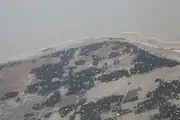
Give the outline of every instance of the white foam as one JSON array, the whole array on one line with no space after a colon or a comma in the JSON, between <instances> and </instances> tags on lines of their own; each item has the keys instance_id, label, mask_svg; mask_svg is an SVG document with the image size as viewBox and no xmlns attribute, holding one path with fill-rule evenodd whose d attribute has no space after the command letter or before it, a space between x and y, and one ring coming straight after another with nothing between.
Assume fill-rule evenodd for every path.
<instances>
[{"instance_id":1,"label":"white foam","mask_svg":"<svg viewBox=\"0 0 180 120\"><path fill-rule=\"evenodd\" d=\"M59 50L67 48L69 46L74 45L78 43L80 43L83 41L81 40L82 41L70 40L69 41L63 42L57 44L51 45L48 47L39 49L34 52L30 53L26 53L15 56L12 57L5 61L0 61L0 63L4 63L17 60L25 60L30 59L37 56L40 56L42 53L47 52L51 50Z\"/></svg>"},{"instance_id":2,"label":"white foam","mask_svg":"<svg viewBox=\"0 0 180 120\"><path fill-rule=\"evenodd\" d=\"M25 60L41 55L43 53L44 53L48 52L52 50L54 51L65 49L73 45L73 46L93 43L93 42L97 42L105 40L108 40L108 38L96 38L90 37L85 39L79 40L71 40L63 42L61 42L57 44L53 44L48 46L49 47L39 49L31 53L26 53L22 54L12 57L6 61L0 61L1 62L7 62L17 60ZM138 42L138 43L150 46L156 48L161 47L158 45L155 44L165 44L176 43L180 43L179 41L170 41L162 40L158 38L154 37L150 37L146 38L142 35L140 33L134 32L121 32L120 34L121 38L125 38L127 41L134 42Z\"/></svg>"}]
</instances>

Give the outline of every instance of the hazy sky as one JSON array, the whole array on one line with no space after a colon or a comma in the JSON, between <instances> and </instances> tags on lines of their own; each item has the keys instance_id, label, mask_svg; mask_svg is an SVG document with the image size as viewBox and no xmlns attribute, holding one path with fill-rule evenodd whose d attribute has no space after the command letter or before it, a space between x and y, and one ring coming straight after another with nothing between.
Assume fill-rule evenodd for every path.
<instances>
[{"instance_id":1,"label":"hazy sky","mask_svg":"<svg viewBox=\"0 0 180 120\"><path fill-rule=\"evenodd\" d=\"M180 4L180 0L0 0L0 61L6 60L16 56L20 54L33 52L37 49L61 42L62 41L84 39L82 38L91 37L118 36L120 32L137 32L150 37L156 37L164 39L180 40L180 33L179 35L180 27L180 10L179 6Z\"/></svg>"}]
</instances>

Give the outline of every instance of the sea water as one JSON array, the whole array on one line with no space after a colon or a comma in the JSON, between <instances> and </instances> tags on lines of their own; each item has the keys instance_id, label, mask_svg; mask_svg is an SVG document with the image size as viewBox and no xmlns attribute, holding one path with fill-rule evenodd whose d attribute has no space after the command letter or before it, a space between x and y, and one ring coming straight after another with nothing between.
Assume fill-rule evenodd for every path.
<instances>
[{"instance_id":1,"label":"sea water","mask_svg":"<svg viewBox=\"0 0 180 120\"><path fill-rule=\"evenodd\" d=\"M75 0L71 1L63 0L19 0L15 1L7 0L0 0L0 62L14 59L25 58L32 55L37 54L39 49L48 48L52 45L64 44L70 40L74 40L78 41L87 38L92 37L96 38L107 37L121 37L120 33L125 32L137 33L141 35L140 40L146 40L150 37L154 37L159 39L162 41L179 41L180 35L179 33L180 29L180 15L179 8L180 0L89 0L91 1L83 0ZM135 36L131 36L132 38Z\"/></svg>"}]
</instances>

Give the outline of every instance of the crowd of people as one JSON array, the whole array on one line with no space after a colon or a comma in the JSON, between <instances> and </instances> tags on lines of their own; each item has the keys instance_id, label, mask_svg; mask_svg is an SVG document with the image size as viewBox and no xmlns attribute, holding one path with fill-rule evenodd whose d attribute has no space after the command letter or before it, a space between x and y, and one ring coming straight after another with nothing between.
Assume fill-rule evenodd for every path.
<instances>
[{"instance_id":1,"label":"crowd of people","mask_svg":"<svg viewBox=\"0 0 180 120\"><path fill-rule=\"evenodd\" d=\"M80 56L89 56L90 53L99 49L105 44L108 42L100 42L98 43L94 43L87 45L81 46L80 49Z\"/></svg>"},{"instance_id":2,"label":"crowd of people","mask_svg":"<svg viewBox=\"0 0 180 120\"><path fill-rule=\"evenodd\" d=\"M64 85L68 86L68 92L66 95L74 94L78 91L82 90L88 90L94 86L96 80L103 82L107 82L117 80L122 77L130 77L135 74L140 74L148 72L156 68L168 67L172 67L180 64L180 63L174 60L163 58L153 55L148 52L138 48L128 43L114 42L112 44L119 44L111 49L117 49L123 46L125 46L123 53L138 53L137 57L132 61L133 66L130 71L125 68L107 73L104 73L104 66L101 68L96 67L102 59L98 56L93 54L92 57L93 61L92 66L78 72L74 72L73 69L67 67L67 66L78 48L73 48L59 52L50 56L54 57L58 57L57 56L61 58L61 62L43 65L39 67L35 68L31 70L31 74L35 74L36 77L41 80L27 86L27 91L32 92L38 92L42 90L44 94L40 94L42 95L48 94ZM175 80L171 82L166 82L160 79L155 81L160 84L158 86L154 91L148 92L147 99L137 105L134 111L136 115L150 110L163 106L162 103L166 104L167 99L179 99L178 94L180 90L180 84L178 80ZM87 104L81 105L81 110L77 112L79 112L81 116L81 120L86 120L87 118L91 118L91 116L94 112L91 111L96 111L96 113L106 110L109 110L111 106L111 103L115 102L119 102L124 96L117 96L113 95L113 96L102 98L95 102L91 102ZM104 45L108 45L107 42L99 42L101 43L96 43L80 47L80 56L87 56L92 52L100 48ZM77 104L72 104L63 107L59 109L59 112L62 117L65 116L70 112L76 109ZM56 104L59 100L49 98L45 104ZM109 57L113 58L121 54L118 52L111 52ZM75 66L80 65L84 65L86 61L82 60L76 62ZM120 110L118 111L121 115L126 114L128 110ZM58 78L64 81L52 81L53 78ZM38 109L38 104L34 106L34 109ZM171 107L164 106L164 108L170 109ZM154 116L161 116L160 113ZM108 65L106 65L106 69L108 69ZM119 61L114 64L117 64L121 61Z\"/></svg>"},{"instance_id":3,"label":"crowd of people","mask_svg":"<svg viewBox=\"0 0 180 120\"><path fill-rule=\"evenodd\" d=\"M111 105L112 103L116 103L117 105L122 101L123 97L123 95L112 95L110 96L104 97L94 102L91 102L84 104L86 101L86 99L82 99L78 102L75 104L71 104L64 106L59 109L59 114L60 112L61 117L64 117L72 111L75 111L75 114L80 114L81 118L79 119L84 120L90 119L95 120L100 120L100 116L98 117L97 117L98 115L97 113L96 117L95 116L94 112L98 113L104 111L107 111L111 109ZM125 112L125 109L123 113L127 112L127 109ZM80 106L80 108L78 111L78 107ZM96 118L98 119L92 119L95 118Z\"/></svg>"},{"instance_id":4,"label":"crowd of people","mask_svg":"<svg viewBox=\"0 0 180 120\"><path fill-rule=\"evenodd\" d=\"M123 95L110 95L112 96L104 97L100 99L95 102L90 102L87 104L82 105L82 106L79 112L81 116L81 120L86 120L90 118L91 118L91 114L93 110L94 110L99 113L99 112L106 111L110 110L111 108L111 104L113 103L117 103L117 105L122 101L123 97Z\"/></svg>"},{"instance_id":5,"label":"crowd of people","mask_svg":"<svg viewBox=\"0 0 180 120\"><path fill-rule=\"evenodd\" d=\"M35 75L38 79L43 80L43 81L35 83L33 83L27 86L28 90L27 91L37 92L39 87L37 86L42 86L43 89L46 85L49 91L56 89L58 89L63 85L69 85L69 93L74 95L77 91L93 87L93 85L94 81L98 79L102 82L107 82L117 80L122 77L125 76L125 77L129 77L135 74L139 74L148 72L156 68L165 67L171 67L175 66L179 64L177 61L159 57L151 54L148 52L138 48L135 46L125 42L111 41L109 42L100 42L82 46L79 48L72 48L58 52L55 53L57 54L50 55L57 57L57 56L61 58L61 61L57 63L48 64L32 69L30 73ZM91 56L93 60L92 65L93 63L93 67L90 67L78 72L74 72L72 68L72 74L67 74L69 75L64 74L70 69L67 66L74 55L77 49L80 49L80 55L83 56L89 55L92 52L100 48L104 45L108 45L110 44L114 44L118 48L125 47L126 50L123 52L127 53L132 52L133 49L133 53L138 53L137 57L132 61L133 66L134 67L130 68L130 71L125 68L107 73L103 73L106 71L104 66L103 65L101 69L97 67L98 63L102 60L102 58L94 54ZM85 64L86 60L85 62L83 59L79 61L75 61L76 64ZM120 52L111 52L112 56L110 57L115 57L120 54L118 53ZM54 82L52 80L54 78L58 78L63 80ZM100 77L96 78L97 74L101 74ZM87 82L90 82L89 83L91 87L87 86ZM106 65L106 69L108 69L108 65ZM113 64L116 64L120 62L120 61L117 62Z\"/></svg>"},{"instance_id":6,"label":"crowd of people","mask_svg":"<svg viewBox=\"0 0 180 120\"><path fill-rule=\"evenodd\" d=\"M19 65L24 61L20 60L14 60L16 61L12 61L5 63L0 64L0 70L4 69L5 68L10 68L16 65Z\"/></svg>"},{"instance_id":7,"label":"crowd of people","mask_svg":"<svg viewBox=\"0 0 180 120\"><path fill-rule=\"evenodd\" d=\"M135 114L139 114L143 112L149 111L150 110L159 108L159 113L154 114L152 118L155 120L168 119L168 118L172 120L176 120L180 118L180 107L178 105L174 105L174 104L169 102L170 99L174 99L177 100L179 99L180 87L180 82L179 80L175 80L168 82L165 81L161 79L157 79L154 81L158 82L158 85L156 89L152 91L147 93L147 99L142 102L138 103L135 110Z\"/></svg>"},{"instance_id":8,"label":"crowd of people","mask_svg":"<svg viewBox=\"0 0 180 120\"><path fill-rule=\"evenodd\" d=\"M5 93L0 99L1 100L5 100L17 97L19 93L18 91L10 91L12 92Z\"/></svg>"},{"instance_id":9,"label":"crowd of people","mask_svg":"<svg viewBox=\"0 0 180 120\"><path fill-rule=\"evenodd\" d=\"M61 117L65 117L66 115L72 111L78 110L77 109L77 108L85 103L87 99L85 98L81 98L83 99L79 99L79 101L78 101L74 104L69 104L60 108L59 111L59 112L61 116Z\"/></svg>"},{"instance_id":10,"label":"crowd of people","mask_svg":"<svg viewBox=\"0 0 180 120\"><path fill-rule=\"evenodd\" d=\"M155 55L151 54L148 52L143 50L139 50L137 57L132 61L132 64L134 64L134 67L130 69L130 71L131 75L138 74L140 74L148 72L153 70L153 69L165 67L173 67L180 64L180 62L178 62L178 61L165 58L162 58Z\"/></svg>"}]
</instances>

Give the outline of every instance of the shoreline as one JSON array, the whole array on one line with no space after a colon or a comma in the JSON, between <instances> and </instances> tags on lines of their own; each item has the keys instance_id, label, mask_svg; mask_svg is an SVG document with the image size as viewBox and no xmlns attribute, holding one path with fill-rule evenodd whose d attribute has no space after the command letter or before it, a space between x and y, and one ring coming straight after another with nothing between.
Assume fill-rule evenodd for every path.
<instances>
[{"instance_id":1,"label":"shoreline","mask_svg":"<svg viewBox=\"0 0 180 120\"><path fill-rule=\"evenodd\" d=\"M11 57L7 60L3 60L1 61L0 59L0 66L1 64L5 64L7 63L16 61L27 60L35 58L40 56L44 54L48 54L47 53L59 50L64 49L70 45L75 44L80 42L78 41L73 40L75 41L71 40L69 40L69 41L58 43L60 44L49 45L49 47L46 47L35 50L35 52L30 53L26 53L18 55L15 57L11 56L13 57Z\"/></svg>"},{"instance_id":2,"label":"shoreline","mask_svg":"<svg viewBox=\"0 0 180 120\"><path fill-rule=\"evenodd\" d=\"M41 55L49 53L63 49L65 49L73 45L80 44L85 44L89 43L94 42L94 40L98 41L98 39L108 39L108 37L95 38L90 37L78 41L76 40L71 40L59 43L60 44L54 44L47 46L49 47L40 48L31 53L26 53L18 55L15 57L13 57L13 56L6 60L0 60L0 65L3 64L9 63L10 62L27 60L35 58L41 56ZM123 32L121 33L120 34L120 38L124 38L128 41L130 42L134 42L138 43L151 47L158 49L158 48L162 49L167 49L175 51L179 51L180 47L178 48L173 48L173 46L168 46L169 43L169 45L174 44L180 44L180 41L164 41L160 39L152 37L148 37L147 39L138 39L143 37L139 33L131 32ZM162 48L160 47L162 46L154 45L155 42L162 44L164 44L164 47ZM113 37L111 38L116 38L117 37ZM133 40L132 38L133 36ZM109 37L110 38L112 37Z\"/></svg>"}]
</instances>

